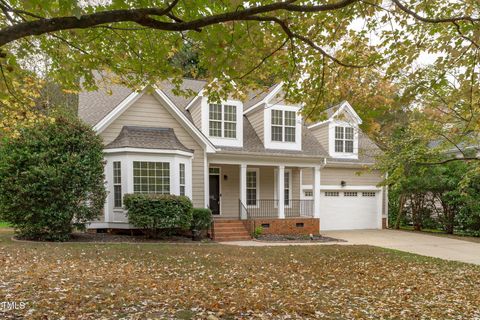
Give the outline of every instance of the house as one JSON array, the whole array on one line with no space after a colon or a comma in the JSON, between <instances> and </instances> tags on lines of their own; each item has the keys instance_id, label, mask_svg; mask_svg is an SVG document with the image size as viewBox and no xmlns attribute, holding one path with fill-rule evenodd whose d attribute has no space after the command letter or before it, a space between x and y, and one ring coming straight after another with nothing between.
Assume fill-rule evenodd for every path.
<instances>
[{"instance_id":1,"label":"house","mask_svg":"<svg viewBox=\"0 0 480 320\"><path fill-rule=\"evenodd\" d=\"M244 102L230 98L220 103L210 103L204 93L205 81L185 79L181 89L196 92L196 96L189 98L174 94L174 86L168 82L163 82L154 87L137 92L115 84L108 95L104 90L79 93L79 116L101 136L105 144L106 174L108 194L103 216L88 226L93 229L114 229L131 228L122 205L122 196L127 193L168 193L189 196L196 207L210 207L215 217L214 229L217 238L242 238L249 235L244 231L261 225L266 233L317 233L321 230L362 229L379 229L386 226L386 190L378 185L382 180L382 173L364 169L373 165L373 154L379 150L358 127L363 122L349 103L345 101L328 109L328 119L306 126L299 111L302 106L285 103L281 84L275 85L263 92L252 92Z\"/></svg>"}]
</instances>

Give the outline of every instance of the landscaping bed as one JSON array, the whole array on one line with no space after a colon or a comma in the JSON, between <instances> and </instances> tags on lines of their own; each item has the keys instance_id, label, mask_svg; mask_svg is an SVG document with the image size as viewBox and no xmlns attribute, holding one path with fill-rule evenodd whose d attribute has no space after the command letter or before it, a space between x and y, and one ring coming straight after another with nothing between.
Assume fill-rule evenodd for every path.
<instances>
[{"instance_id":1,"label":"landscaping bed","mask_svg":"<svg viewBox=\"0 0 480 320\"><path fill-rule=\"evenodd\" d=\"M345 240L339 239L318 235L314 235L311 237L307 235L278 235L269 234L265 235L260 235L256 238L258 241L275 242L332 242L346 242Z\"/></svg>"},{"instance_id":2,"label":"landscaping bed","mask_svg":"<svg viewBox=\"0 0 480 320\"><path fill-rule=\"evenodd\" d=\"M142 234L133 235L110 233L91 233L88 232L84 233L73 233L70 239L64 242L100 243L198 243L198 241L194 241L191 236L183 235L168 235L160 236L156 238L148 238ZM211 242L211 239L205 237L199 241L202 242ZM15 240L24 241L23 239L14 238ZM34 241L28 241L31 242L36 242Z\"/></svg>"}]
</instances>

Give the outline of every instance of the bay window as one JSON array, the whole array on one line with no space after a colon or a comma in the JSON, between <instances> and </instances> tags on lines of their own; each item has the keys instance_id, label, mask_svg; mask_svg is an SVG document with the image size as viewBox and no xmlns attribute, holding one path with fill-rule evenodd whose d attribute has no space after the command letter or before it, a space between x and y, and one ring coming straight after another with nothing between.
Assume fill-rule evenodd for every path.
<instances>
[{"instance_id":1,"label":"bay window","mask_svg":"<svg viewBox=\"0 0 480 320\"><path fill-rule=\"evenodd\" d=\"M114 200L114 208L122 208L122 189L121 166L121 162L119 161L114 161L113 164L113 184L114 190L113 194Z\"/></svg>"},{"instance_id":2,"label":"bay window","mask_svg":"<svg viewBox=\"0 0 480 320\"><path fill-rule=\"evenodd\" d=\"M186 194L185 191L185 165L184 163L180 163L179 166L179 175L180 195L184 196Z\"/></svg>"},{"instance_id":3,"label":"bay window","mask_svg":"<svg viewBox=\"0 0 480 320\"><path fill-rule=\"evenodd\" d=\"M133 164L133 173L134 193L145 193L170 194L170 162L156 162L134 161Z\"/></svg>"}]
</instances>

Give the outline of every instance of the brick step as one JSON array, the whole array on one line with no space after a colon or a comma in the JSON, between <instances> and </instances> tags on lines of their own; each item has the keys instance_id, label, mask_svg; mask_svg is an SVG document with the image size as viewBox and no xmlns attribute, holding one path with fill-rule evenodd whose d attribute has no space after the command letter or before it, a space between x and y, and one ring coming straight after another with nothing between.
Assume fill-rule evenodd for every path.
<instances>
[{"instance_id":1,"label":"brick step","mask_svg":"<svg viewBox=\"0 0 480 320\"><path fill-rule=\"evenodd\" d=\"M220 226L222 227L215 226L214 229L216 232L219 231L246 231L245 227L243 226L239 227L241 226L236 227L238 226L232 227L228 226Z\"/></svg>"},{"instance_id":2,"label":"brick step","mask_svg":"<svg viewBox=\"0 0 480 320\"><path fill-rule=\"evenodd\" d=\"M215 237L214 240L217 241L221 242L226 241L236 241L247 240L251 240L251 237L249 236L241 236L243 237L238 236L236 237Z\"/></svg>"},{"instance_id":3,"label":"brick step","mask_svg":"<svg viewBox=\"0 0 480 320\"><path fill-rule=\"evenodd\" d=\"M236 221L234 222L214 222L214 225L217 226L242 226L245 224L242 222Z\"/></svg>"},{"instance_id":4,"label":"brick step","mask_svg":"<svg viewBox=\"0 0 480 320\"><path fill-rule=\"evenodd\" d=\"M249 233L247 231L243 230L244 231L232 232L214 232L215 237L220 236L220 237L225 236L249 236Z\"/></svg>"}]
</instances>

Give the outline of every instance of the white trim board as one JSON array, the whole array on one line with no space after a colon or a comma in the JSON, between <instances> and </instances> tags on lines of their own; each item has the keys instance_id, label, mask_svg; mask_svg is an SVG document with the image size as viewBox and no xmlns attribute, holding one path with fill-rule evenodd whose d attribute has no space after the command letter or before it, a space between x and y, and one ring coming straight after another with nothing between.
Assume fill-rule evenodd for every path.
<instances>
[{"instance_id":1,"label":"white trim board","mask_svg":"<svg viewBox=\"0 0 480 320\"><path fill-rule=\"evenodd\" d=\"M338 185L320 185L320 190L323 191L332 191L330 190L341 191L345 190L348 191L381 191L381 187L371 186L373 185L369 185L361 186L363 185L357 186L347 186L343 187Z\"/></svg>"},{"instance_id":2,"label":"white trim board","mask_svg":"<svg viewBox=\"0 0 480 320\"><path fill-rule=\"evenodd\" d=\"M142 92L133 92L129 95L119 104L95 125L94 124L93 128L98 134L102 132L121 114L140 98L145 93L146 89L142 89Z\"/></svg>"},{"instance_id":3,"label":"white trim board","mask_svg":"<svg viewBox=\"0 0 480 320\"><path fill-rule=\"evenodd\" d=\"M340 106L334 114L327 119L312 124L306 127L309 129L312 129L327 123L334 121L337 116L342 112L344 111L348 113L353 119L357 125L361 124L363 123L362 119L361 119L353 108L348 101L343 101Z\"/></svg>"},{"instance_id":4,"label":"white trim board","mask_svg":"<svg viewBox=\"0 0 480 320\"><path fill-rule=\"evenodd\" d=\"M252 106L243 112L244 116L245 115L256 109L259 106L264 103L266 103L278 93L283 86L284 82L282 81L274 88L273 88L271 92L266 95L263 99L256 103Z\"/></svg>"},{"instance_id":5,"label":"white trim board","mask_svg":"<svg viewBox=\"0 0 480 320\"><path fill-rule=\"evenodd\" d=\"M186 126L184 127L193 134L193 137L197 137L201 141L204 143L207 149L207 152L214 152L217 150L213 144L195 125L187 118L183 112L181 112L162 90L158 88L155 88L155 93L163 99L174 113L177 117L177 120L181 120Z\"/></svg>"},{"instance_id":6,"label":"white trim board","mask_svg":"<svg viewBox=\"0 0 480 320\"><path fill-rule=\"evenodd\" d=\"M170 154L186 156L190 157L193 156L193 153L180 150L175 150L157 149L135 148L127 147L123 147L125 148L119 148L105 149L102 151L106 154L121 153L141 153L162 154Z\"/></svg>"}]
</instances>

